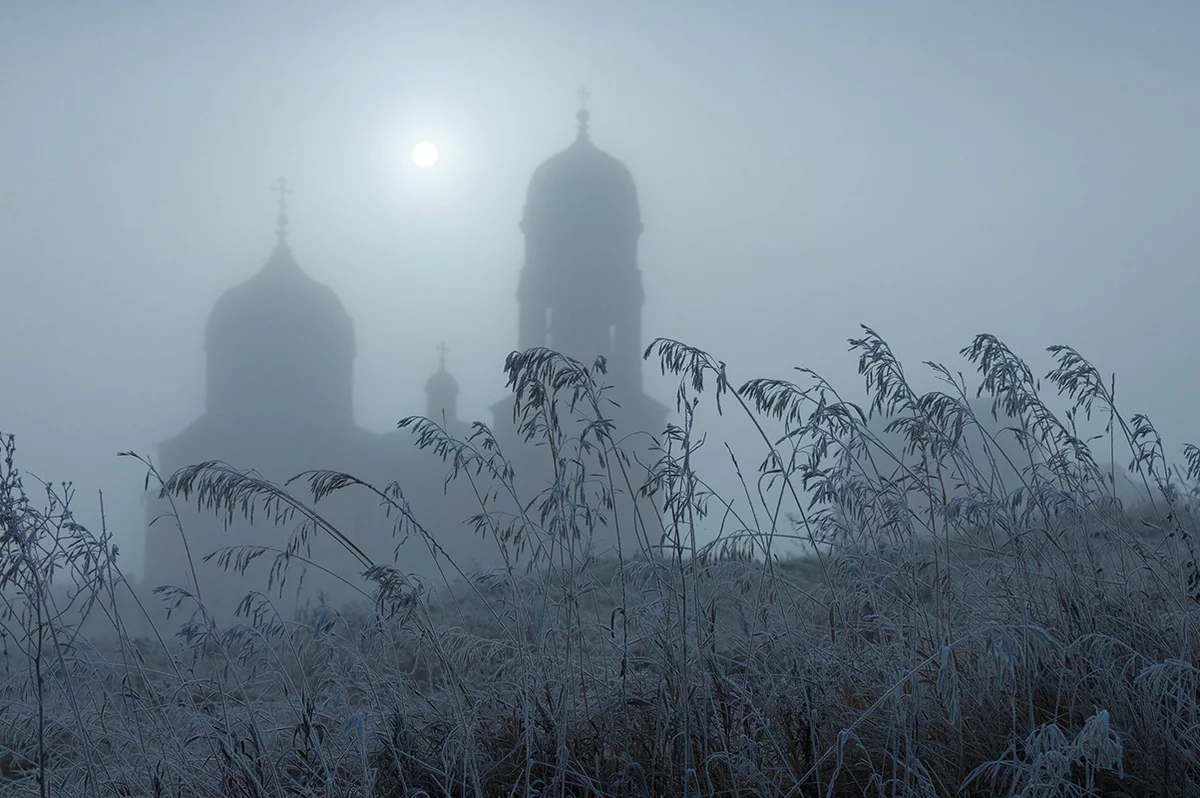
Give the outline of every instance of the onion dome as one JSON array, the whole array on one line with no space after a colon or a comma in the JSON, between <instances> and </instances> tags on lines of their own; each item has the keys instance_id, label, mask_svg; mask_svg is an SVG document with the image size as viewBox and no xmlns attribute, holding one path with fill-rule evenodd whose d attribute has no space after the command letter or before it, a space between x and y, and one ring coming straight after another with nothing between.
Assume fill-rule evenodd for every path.
<instances>
[{"instance_id":1,"label":"onion dome","mask_svg":"<svg viewBox=\"0 0 1200 798\"><path fill-rule=\"evenodd\" d=\"M207 321L205 341L209 377L208 391L211 411L240 410L267 402L284 402L297 407L314 403L324 408L320 414L346 415L351 412L349 399L355 350L353 322L335 293L306 274L297 263L287 240L287 218L283 201L286 184L282 179L276 187L281 193L276 245L264 266L247 281L226 291L217 301Z\"/></svg>"},{"instance_id":2,"label":"onion dome","mask_svg":"<svg viewBox=\"0 0 1200 798\"><path fill-rule=\"evenodd\" d=\"M354 353L353 323L336 294L330 288L315 281L300 268L286 242L280 241L263 267L247 281L226 291L218 300L209 317L206 328L205 347L210 356L224 350L250 345L255 338L264 341L302 340L318 350L353 357Z\"/></svg>"},{"instance_id":3,"label":"onion dome","mask_svg":"<svg viewBox=\"0 0 1200 798\"><path fill-rule=\"evenodd\" d=\"M457 381L446 369L446 353L448 349L443 341L438 347L439 355L439 370L428 379L425 387L427 398L427 417L435 421L441 422L443 412L447 421L456 421L457 407L457 398L459 391Z\"/></svg>"},{"instance_id":4,"label":"onion dome","mask_svg":"<svg viewBox=\"0 0 1200 798\"><path fill-rule=\"evenodd\" d=\"M622 162L596 147L590 137L588 126L590 115L585 107L577 112L578 130L576 140L570 147L550 157L536 168L529 184L521 229L528 235L540 235L544 231L566 236L576 235L581 229L595 231L603 235L622 234L640 235L642 228L636 186L629 170Z\"/></svg>"}]
</instances>

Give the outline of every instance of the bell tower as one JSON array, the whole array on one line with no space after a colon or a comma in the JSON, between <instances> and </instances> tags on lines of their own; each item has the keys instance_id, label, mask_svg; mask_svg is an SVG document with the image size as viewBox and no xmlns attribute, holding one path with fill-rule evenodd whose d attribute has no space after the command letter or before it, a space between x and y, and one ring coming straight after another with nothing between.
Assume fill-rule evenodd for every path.
<instances>
[{"instance_id":1,"label":"bell tower","mask_svg":"<svg viewBox=\"0 0 1200 798\"><path fill-rule=\"evenodd\" d=\"M541 163L530 178L521 225L525 254L518 285L518 349L546 347L590 366L598 356L606 357L608 394L616 403L603 411L615 423L621 448L645 465L658 456L649 449L650 439L632 433L661 434L666 422L667 408L644 392L642 374L642 312L645 299L637 249L643 227L635 182L626 165L598 148L592 141L586 91L581 89L575 140L570 146ZM617 486L613 509L593 540L598 555L619 550L627 557L643 550L643 542L655 547L659 533L652 502L634 498L625 484ZM551 475L544 447L523 445L513 417L514 396L493 405L494 428L526 480L523 488L531 496L544 489ZM635 492L645 474L630 473Z\"/></svg>"},{"instance_id":2,"label":"bell tower","mask_svg":"<svg viewBox=\"0 0 1200 798\"><path fill-rule=\"evenodd\" d=\"M519 349L546 346L590 365L599 354L607 358L610 381L621 394L640 394L643 385L641 367L643 287L637 256L638 242L643 230L635 184L629 170L617 159L595 147L590 137L586 89L580 89L581 106L577 114L577 134L574 143L539 166L532 176L520 228L525 238L525 258L517 295L519 303Z\"/></svg>"}]
</instances>

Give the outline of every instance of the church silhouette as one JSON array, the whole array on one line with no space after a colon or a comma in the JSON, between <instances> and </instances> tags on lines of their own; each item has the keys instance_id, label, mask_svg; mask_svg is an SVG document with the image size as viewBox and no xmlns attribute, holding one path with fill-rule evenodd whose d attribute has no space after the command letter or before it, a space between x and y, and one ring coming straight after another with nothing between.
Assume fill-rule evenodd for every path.
<instances>
[{"instance_id":1,"label":"church silhouette","mask_svg":"<svg viewBox=\"0 0 1200 798\"><path fill-rule=\"evenodd\" d=\"M275 183L280 205L276 245L262 268L247 281L226 291L215 304L205 329L206 399L204 414L174 438L159 444L156 465L164 477L187 465L219 460L278 483L309 469L341 470L379 486L398 484L403 505L430 535L415 534L403 514L382 506L378 496L346 491L318 502L314 508L379 564L387 564L431 583L475 569L504 567L514 561L504 542L469 522L481 510L475 488L463 479L446 483L447 466L432 452L418 449L409 430L377 434L358 427L353 418L353 365L356 352L353 320L335 293L306 274L289 244L285 180ZM517 350L547 347L590 365L599 355L606 358L613 405L606 410L621 432L662 432L668 409L644 392L642 376L642 315L644 295L637 247L643 228L635 183L627 167L592 143L587 108L579 109L576 141L541 164L532 175L520 227L526 246L519 278ZM299 519L283 524L224 515L177 496L173 505L180 524L163 517L173 506L153 492L147 502L144 584L194 587L189 559L196 569L204 602L218 615L227 614L247 590L266 590L266 573ZM372 587L360 578L361 564L333 539L317 532L306 549L305 596L320 590L335 601L366 597L333 573L368 593ZM490 427L517 474L527 501L546 484L552 467L544 449L524 443L514 420L514 396L493 403ZM425 415L459 438L470 435L469 425L457 417L458 384L446 368L446 348L441 345L439 370L427 380ZM619 533L603 525L594 534L594 552L632 554L654 525L638 533L624 520ZM269 548L243 577L201 557L218 548L263 545ZM285 582L283 609L295 607L297 575ZM612 514L626 513L632 506L626 490ZM307 499L307 486L300 481L291 485L292 494ZM643 435L642 461L654 457Z\"/></svg>"}]
</instances>

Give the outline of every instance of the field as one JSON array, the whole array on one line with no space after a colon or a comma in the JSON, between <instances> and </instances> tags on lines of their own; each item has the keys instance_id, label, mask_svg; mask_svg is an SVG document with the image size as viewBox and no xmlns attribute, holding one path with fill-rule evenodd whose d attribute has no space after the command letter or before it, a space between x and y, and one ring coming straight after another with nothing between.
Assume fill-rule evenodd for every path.
<instances>
[{"instance_id":1,"label":"field","mask_svg":"<svg viewBox=\"0 0 1200 798\"><path fill-rule=\"evenodd\" d=\"M586 366L541 349L510 356L507 368L532 436L543 436L559 459L556 482L538 496L508 496L512 481L489 430L478 425L468 440L451 440L431 420L407 419L417 445L438 450L450 470L481 485L477 530L541 545L521 563L428 590L406 576L402 562L368 568L364 578L376 601L279 617L268 592L247 596L242 623L224 627L205 615L202 591L133 589L117 567L109 532L85 530L73 520L68 490L24 485L13 440L5 437L0 483L4 674L0 703L0 780L5 795L186 796L1186 796L1200 793L1200 590L1193 491L1200 478L1200 450L1187 446L1175 468L1148 418L1121 415L1101 374L1070 347L1051 347L1056 366L1044 379L1075 405L1066 416L1049 411L1026 364L993 337L980 335L963 351L996 415L1020 420L967 450L964 431L986 429L955 370L932 365L946 389L917 395L885 342L867 329L853 344L871 397L865 407L851 404L816 374L731 385L724 363L675 341L656 340L646 357L679 380L678 410L651 463L620 457L623 433L604 423L603 363ZM691 462L704 433L693 426L700 402L750 416L762 434L758 453L740 456L741 496L717 496ZM282 512L278 488L207 464L162 479L165 496L267 515ZM591 559L586 544L617 491L646 497L619 522L642 525L659 546L611 560ZM1148 499L1134 507L1117 501L1113 471L1097 465L1092 448L1118 452ZM878 446L870 420L881 415L906 443L894 458ZM319 472L308 483L318 495L364 488L339 475ZM404 512L402 485L363 492ZM1084 416L1105 424L1102 441L1082 441L1076 425ZM524 510L501 520L496 497L514 499ZM696 531L715 527L721 534L701 545Z\"/></svg>"}]
</instances>

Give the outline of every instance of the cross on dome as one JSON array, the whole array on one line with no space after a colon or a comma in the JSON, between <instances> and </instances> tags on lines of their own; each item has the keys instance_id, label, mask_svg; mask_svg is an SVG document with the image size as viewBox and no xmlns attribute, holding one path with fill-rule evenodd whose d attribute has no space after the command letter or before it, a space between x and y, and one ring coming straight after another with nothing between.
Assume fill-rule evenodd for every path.
<instances>
[{"instance_id":1,"label":"cross on dome","mask_svg":"<svg viewBox=\"0 0 1200 798\"><path fill-rule=\"evenodd\" d=\"M288 185L287 179L281 176L271 185L271 189L278 194L279 215L277 218L277 227L276 231L277 237L280 243L285 243L287 236L287 227L288 223L287 210L287 202L286 195L294 192Z\"/></svg>"},{"instance_id":2,"label":"cross on dome","mask_svg":"<svg viewBox=\"0 0 1200 798\"><path fill-rule=\"evenodd\" d=\"M582 84L576 93L580 101L580 107L576 115L578 124L578 136L580 140L584 140L588 138L588 122L590 118L590 114L586 106L591 94Z\"/></svg>"}]
</instances>

